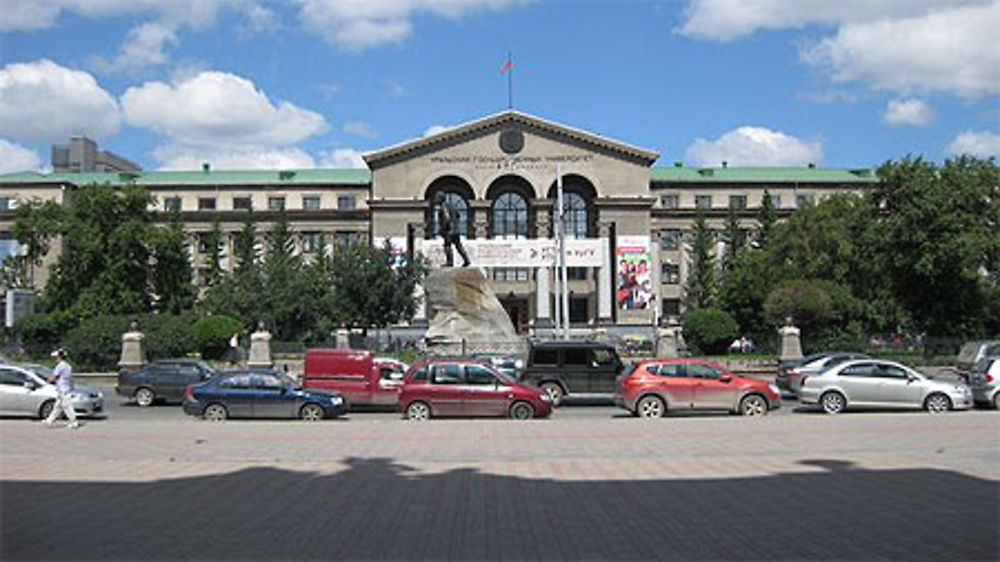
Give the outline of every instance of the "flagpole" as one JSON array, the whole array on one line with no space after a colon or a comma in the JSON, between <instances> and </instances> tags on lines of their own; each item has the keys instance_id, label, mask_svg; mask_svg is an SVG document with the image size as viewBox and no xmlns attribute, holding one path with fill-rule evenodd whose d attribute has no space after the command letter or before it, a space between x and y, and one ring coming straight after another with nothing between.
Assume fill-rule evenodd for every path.
<instances>
[{"instance_id":1,"label":"flagpole","mask_svg":"<svg viewBox=\"0 0 1000 562\"><path fill-rule=\"evenodd\" d=\"M512 92L512 76L513 72L512 61L512 55L509 51L508 56L508 73L507 71L508 79L508 109L513 109Z\"/></svg>"}]
</instances>

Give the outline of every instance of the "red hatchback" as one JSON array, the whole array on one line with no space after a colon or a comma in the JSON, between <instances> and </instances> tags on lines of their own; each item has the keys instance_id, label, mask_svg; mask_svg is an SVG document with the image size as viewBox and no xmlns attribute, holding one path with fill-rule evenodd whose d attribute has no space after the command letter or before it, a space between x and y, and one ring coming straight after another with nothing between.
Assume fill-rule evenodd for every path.
<instances>
[{"instance_id":1,"label":"red hatchback","mask_svg":"<svg viewBox=\"0 0 1000 562\"><path fill-rule=\"evenodd\" d=\"M724 410L745 415L761 415L780 407L780 395L776 386L763 381L733 375L717 365L698 359L659 359L639 361L629 374L618 378L614 403L641 417L648 418L662 417L669 411L701 409L710 410Z\"/></svg>"},{"instance_id":2,"label":"red hatchback","mask_svg":"<svg viewBox=\"0 0 1000 562\"><path fill-rule=\"evenodd\" d=\"M449 360L431 360L417 363L407 372L399 392L399 403L406 418L413 420L426 420L433 416L507 416L517 419L526 419L549 416L552 410L551 399L548 394L535 387L519 383L483 363L473 360L453 359Z\"/></svg>"}]
</instances>

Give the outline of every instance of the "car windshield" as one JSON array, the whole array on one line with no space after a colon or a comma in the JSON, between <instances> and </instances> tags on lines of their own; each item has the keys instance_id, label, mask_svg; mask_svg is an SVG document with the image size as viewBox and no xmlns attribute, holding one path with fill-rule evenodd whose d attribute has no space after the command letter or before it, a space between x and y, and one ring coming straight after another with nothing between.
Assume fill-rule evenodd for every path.
<instances>
[{"instance_id":1,"label":"car windshield","mask_svg":"<svg viewBox=\"0 0 1000 562\"><path fill-rule=\"evenodd\" d=\"M25 365L23 368L35 374L45 380L52 374L52 370L50 368L40 365Z\"/></svg>"}]
</instances>

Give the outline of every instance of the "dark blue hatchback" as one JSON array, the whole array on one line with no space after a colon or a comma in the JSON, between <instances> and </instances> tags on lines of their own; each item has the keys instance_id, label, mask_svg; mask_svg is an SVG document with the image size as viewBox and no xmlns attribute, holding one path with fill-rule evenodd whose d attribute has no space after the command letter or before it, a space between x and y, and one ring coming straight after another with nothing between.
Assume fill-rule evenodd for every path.
<instances>
[{"instance_id":1,"label":"dark blue hatchback","mask_svg":"<svg viewBox=\"0 0 1000 562\"><path fill-rule=\"evenodd\" d=\"M297 388L293 379L284 374L274 371L242 370L225 372L203 383L192 385L187 388L183 408L186 413L219 422L228 418L297 418L313 421L340 416L347 412L349 406L339 393L302 390Z\"/></svg>"}]
</instances>

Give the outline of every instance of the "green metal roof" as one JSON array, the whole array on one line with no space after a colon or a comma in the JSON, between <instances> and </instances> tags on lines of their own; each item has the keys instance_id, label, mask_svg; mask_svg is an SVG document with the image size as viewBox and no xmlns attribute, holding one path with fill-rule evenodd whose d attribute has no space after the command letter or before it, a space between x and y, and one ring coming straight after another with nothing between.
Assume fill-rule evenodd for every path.
<instances>
[{"instance_id":1,"label":"green metal roof","mask_svg":"<svg viewBox=\"0 0 1000 562\"><path fill-rule=\"evenodd\" d=\"M115 185L133 182L138 185L154 186L161 185L305 185L325 184L346 185L366 185L371 183L373 177L369 169L300 169L298 170L270 170L170 171L50 173L24 172L0 174L0 184L35 184L48 183L82 185L107 183Z\"/></svg>"},{"instance_id":2,"label":"green metal roof","mask_svg":"<svg viewBox=\"0 0 1000 562\"><path fill-rule=\"evenodd\" d=\"M675 166L671 167L651 167L651 182L701 183L865 183L873 183L878 181L875 171L867 168L847 169L808 167L723 167L707 168Z\"/></svg>"}]
</instances>

